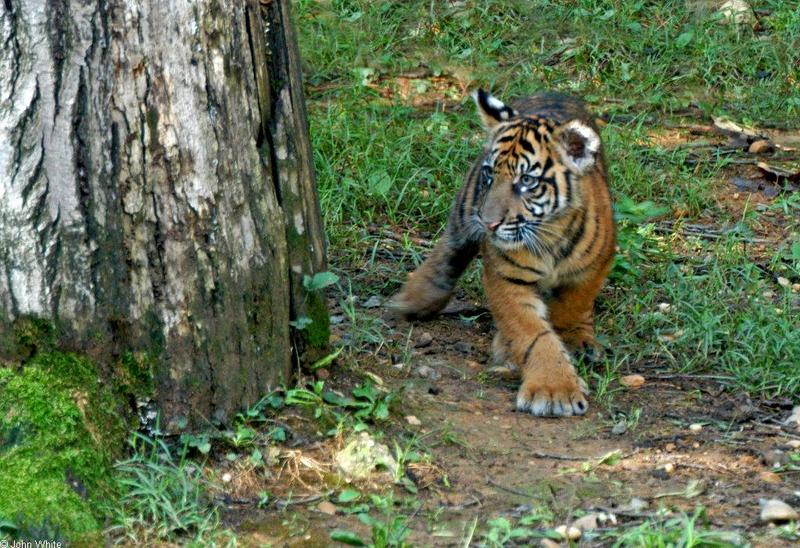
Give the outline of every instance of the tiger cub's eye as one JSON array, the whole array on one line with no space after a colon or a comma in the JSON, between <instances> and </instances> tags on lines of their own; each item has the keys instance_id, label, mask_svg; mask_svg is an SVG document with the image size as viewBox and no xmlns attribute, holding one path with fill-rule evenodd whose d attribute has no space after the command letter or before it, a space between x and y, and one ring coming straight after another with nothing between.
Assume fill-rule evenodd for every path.
<instances>
[{"instance_id":1,"label":"tiger cub's eye","mask_svg":"<svg viewBox=\"0 0 800 548\"><path fill-rule=\"evenodd\" d=\"M537 187L539 183L538 179L534 177L529 174L523 174L520 179L521 184L529 189L532 189Z\"/></svg>"},{"instance_id":2,"label":"tiger cub's eye","mask_svg":"<svg viewBox=\"0 0 800 548\"><path fill-rule=\"evenodd\" d=\"M487 186L491 185L493 178L493 172L492 167L488 165L484 165L481 169L481 174L483 181Z\"/></svg>"}]
</instances>

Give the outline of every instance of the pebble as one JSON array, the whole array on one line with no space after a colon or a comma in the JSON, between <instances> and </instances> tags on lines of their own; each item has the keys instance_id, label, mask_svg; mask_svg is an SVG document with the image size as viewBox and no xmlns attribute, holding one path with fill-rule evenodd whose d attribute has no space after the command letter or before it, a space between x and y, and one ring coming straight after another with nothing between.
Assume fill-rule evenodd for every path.
<instances>
[{"instance_id":1,"label":"pebble","mask_svg":"<svg viewBox=\"0 0 800 548\"><path fill-rule=\"evenodd\" d=\"M382 302L380 297L373 295L362 304L363 308L377 308L381 306Z\"/></svg>"},{"instance_id":2,"label":"pebble","mask_svg":"<svg viewBox=\"0 0 800 548\"><path fill-rule=\"evenodd\" d=\"M663 313L667 313L671 311L673 306L669 303L663 302L658 304L658 309Z\"/></svg>"},{"instance_id":3,"label":"pebble","mask_svg":"<svg viewBox=\"0 0 800 548\"><path fill-rule=\"evenodd\" d=\"M562 525L553 529L561 538L573 541L579 540L582 534L580 529L573 527L567 527L566 525Z\"/></svg>"},{"instance_id":4,"label":"pebble","mask_svg":"<svg viewBox=\"0 0 800 548\"><path fill-rule=\"evenodd\" d=\"M406 422L410 425L415 426L419 426L423 423L415 416L413 415L409 415L405 417Z\"/></svg>"},{"instance_id":5,"label":"pebble","mask_svg":"<svg viewBox=\"0 0 800 548\"><path fill-rule=\"evenodd\" d=\"M800 293L800 283L796 283L792 284L792 291L796 293Z\"/></svg>"},{"instance_id":6,"label":"pebble","mask_svg":"<svg viewBox=\"0 0 800 548\"><path fill-rule=\"evenodd\" d=\"M635 374L627 375L620 378L620 384L624 386L629 388L636 389L642 386L645 382L645 378L641 375Z\"/></svg>"},{"instance_id":7,"label":"pebble","mask_svg":"<svg viewBox=\"0 0 800 548\"><path fill-rule=\"evenodd\" d=\"M789 463L789 457L784 451L777 449L773 449L775 450L765 451L762 455L762 462L767 466L774 468L779 468Z\"/></svg>"},{"instance_id":8,"label":"pebble","mask_svg":"<svg viewBox=\"0 0 800 548\"><path fill-rule=\"evenodd\" d=\"M759 473L759 477L763 482L773 484L778 484L782 481L780 476L774 472L768 471L763 471Z\"/></svg>"},{"instance_id":9,"label":"pebble","mask_svg":"<svg viewBox=\"0 0 800 548\"><path fill-rule=\"evenodd\" d=\"M463 353L468 354L473 352L473 348L472 344L463 341L459 341L453 346L456 350Z\"/></svg>"},{"instance_id":10,"label":"pebble","mask_svg":"<svg viewBox=\"0 0 800 548\"><path fill-rule=\"evenodd\" d=\"M667 443L665 446L665 450L668 452L672 452L676 449L676 445L673 443Z\"/></svg>"},{"instance_id":11,"label":"pebble","mask_svg":"<svg viewBox=\"0 0 800 548\"><path fill-rule=\"evenodd\" d=\"M619 421L613 426L612 431L611 429L612 434L620 435L624 434L627 430L627 425L625 421Z\"/></svg>"},{"instance_id":12,"label":"pebble","mask_svg":"<svg viewBox=\"0 0 800 548\"><path fill-rule=\"evenodd\" d=\"M741 24L750 24L754 22L755 17L749 4L744 0L728 0L720 6L719 11L722 16L721 21L730 24L740 25Z\"/></svg>"},{"instance_id":13,"label":"pebble","mask_svg":"<svg viewBox=\"0 0 800 548\"><path fill-rule=\"evenodd\" d=\"M318 380L325 380L329 378L330 376L330 372L328 369L324 368L320 368L315 371L315 375Z\"/></svg>"},{"instance_id":14,"label":"pebble","mask_svg":"<svg viewBox=\"0 0 800 548\"><path fill-rule=\"evenodd\" d=\"M226 472L222 476L222 478L221 478L224 483L228 483L232 480L232 476L231 474Z\"/></svg>"},{"instance_id":15,"label":"pebble","mask_svg":"<svg viewBox=\"0 0 800 548\"><path fill-rule=\"evenodd\" d=\"M318 511L324 514L331 515L335 515L337 510L336 506L332 503L328 501L321 501L317 506Z\"/></svg>"},{"instance_id":16,"label":"pebble","mask_svg":"<svg viewBox=\"0 0 800 548\"><path fill-rule=\"evenodd\" d=\"M627 506L626 510L633 512L639 512L649 507L649 503L645 500L638 498L632 498Z\"/></svg>"},{"instance_id":17,"label":"pebble","mask_svg":"<svg viewBox=\"0 0 800 548\"><path fill-rule=\"evenodd\" d=\"M784 277L778 277L777 279L777 283L781 286L787 288L791 287L791 281Z\"/></svg>"},{"instance_id":18,"label":"pebble","mask_svg":"<svg viewBox=\"0 0 800 548\"><path fill-rule=\"evenodd\" d=\"M766 500L762 498L759 502L761 509L760 518L762 522L780 522L791 521L800 519L800 514L790 506L781 500L775 499Z\"/></svg>"},{"instance_id":19,"label":"pebble","mask_svg":"<svg viewBox=\"0 0 800 548\"><path fill-rule=\"evenodd\" d=\"M667 474L671 474L673 473L675 469L675 465L672 463L668 463L664 466L664 470Z\"/></svg>"},{"instance_id":20,"label":"pebble","mask_svg":"<svg viewBox=\"0 0 800 548\"><path fill-rule=\"evenodd\" d=\"M416 375L422 378L428 378L435 381L441 378L441 374L437 371L426 365L418 367L415 371Z\"/></svg>"},{"instance_id":21,"label":"pebble","mask_svg":"<svg viewBox=\"0 0 800 548\"><path fill-rule=\"evenodd\" d=\"M787 442L787 446L793 449L800 449L800 440L792 439L794 440L790 440Z\"/></svg>"},{"instance_id":22,"label":"pebble","mask_svg":"<svg viewBox=\"0 0 800 548\"><path fill-rule=\"evenodd\" d=\"M433 341L432 335L428 332L423 332L417 340L416 339L415 346L417 348L422 348L427 347L431 345Z\"/></svg>"},{"instance_id":23,"label":"pebble","mask_svg":"<svg viewBox=\"0 0 800 548\"><path fill-rule=\"evenodd\" d=\"M698 423L694 423L689 426L689 430L692 432L696 433L701 431L703 427L702 424Z\"/></svg>"}]
</instances>

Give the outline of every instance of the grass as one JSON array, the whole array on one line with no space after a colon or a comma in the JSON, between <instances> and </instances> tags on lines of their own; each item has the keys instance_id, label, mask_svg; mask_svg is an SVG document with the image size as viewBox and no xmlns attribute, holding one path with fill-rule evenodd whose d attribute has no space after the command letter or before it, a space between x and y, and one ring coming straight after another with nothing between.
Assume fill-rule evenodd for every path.
<instances>
[{"instance_id":1,"label":"grass","mask_svg":"<svg viewBox=\"0 0 800 548\"><path fill-rule=\"evenodd\" d=\"M479 150L484 136L466 92L480 85L490 87L501 97L523 96L544 88L580 94L608 122L603 131L621 226L621 254L612 278L599 303L599 327L612 354L606 363L588 372L602 398L613 396L612 381L622 371L651 367L719 375L728 385L762 397L793 396L800 386L794 367L800 360L800 332L796 294L774 283L778 275L800 282L800 256L796 196L782 196L774 206L786 213L795 243L757 256L744 241L767 221L762 210L731 211L720 203L731 164L724 156L687 164L688 148L665 145L657 138L678 122L703 123L718 115L762 127L800 126L800 98L796 52L800 49L800 13L787 3L774 1L750 2L758 15L758 27L726 24L718 14L691 7L702 3L621 1L525 2L511 0L443 2L371 2L358 0L304 1L294 3L308 87L307 98L320 194L335 267L352 274L349 282L387 295L396 290L408 270L423 259L427 249L413 238L434 239L443 227L453 197L470 162ZM653 216L734 227L732 236L711 242L655 232ZM383 228L400 235L400 248L390 266L375 257ZM473 295L479 295L478 267L471 270L461 284ZM660 312L658 304L670 303L670 313Z\"/></svg>"},{"instance_id":2,"label":"grass","mask_svg":"<svg viewBox=\"0 0 800 548\"><path fill-rule=\"evenodd\" d=\"M220 528L218 510L208 498L208 489L197 464L185 458L186 446L178 457L162 439L151 439L136 433L131 441L133 451L131 457L115 464L116 476L121 496L108 510L112 517L113 524L107 532L119 542L129 542L135 544L145 544L157 542L176 542L200 545L225 545L232 542Z\"/></svg>"}]
</instances>

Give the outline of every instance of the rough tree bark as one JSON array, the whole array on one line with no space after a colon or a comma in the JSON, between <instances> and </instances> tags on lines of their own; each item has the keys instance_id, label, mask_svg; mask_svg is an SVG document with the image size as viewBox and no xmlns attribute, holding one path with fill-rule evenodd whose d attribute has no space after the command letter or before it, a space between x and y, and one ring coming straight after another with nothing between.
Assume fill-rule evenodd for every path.
<instances>
[{"instance_id":1,"label":"rough tree bark","mask_svg":"<svg viewBox=\"0 0 800 548\"><path fill-rule=\"evenodd\" d=\"M53 322L60 346L92 355L114 375L130 375L126 368L147 366L154 372L152 396L166 417L224 421L289 375L293 361L309 344L324 345L327 339L327 316L321 296L304 292L303 277L325 269L324 238L313 174L296 45L285 0L5 0L0 7L0 342L0 354L12 354L19 322L42 318ZM303 338L290 332L289 319L308 315L314 322Z\"/></svg>"}]
</instances>

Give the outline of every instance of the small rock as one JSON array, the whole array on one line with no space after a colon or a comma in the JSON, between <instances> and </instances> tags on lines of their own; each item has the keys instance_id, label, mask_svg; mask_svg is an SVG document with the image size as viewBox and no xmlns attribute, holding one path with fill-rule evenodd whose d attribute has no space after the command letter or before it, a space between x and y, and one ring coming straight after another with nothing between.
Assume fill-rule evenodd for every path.
<instances>
[{"instance_id":1,"label":"small rock","mask_svg":"<svg viewBox=\"0 0 800 548\"><path fill-rule=\"evenodd\" d=\"M789 448L794 449L800 449L800 440L792 439L794 440L789 440L786 444Z\"/></svg>"},{"instance_id":2,"label":"small rock","mask_svg":"<svg viewBox=\"0 0 800 548\"><path fill-rule=\"evenodd\" d=\"M437 371L429 366L423 365L415 369L414 373L418 376L422 378L428 378L431 380L435 381L441 378L441 374Z\"/></svg>"},{"instance_id":3,"label":"small rock","mask_svg":"<svg viewBox=\"0 0 800 548\"><path fill-rule=\"evenodd\" d=\"M382 302L379 296L373 295L362 304L362 307L368 309L381 307Z\"/></svg>"},{"instance_id":4,"label":"small rock","mask_svg":"<svg viewBox=\"0 0 800 548\"><path fill-rule=\"evenodd\" d=\"M612 431L611 429L612 434L620 435L624 434L627 430L627 425L625 421L619 421L613 426Z\"/></svg>"},{"instance_id":5,"label":"small rock","mask_svg":"<svg viewBox=\"0 0 800 548\"><path fill-rule=\"evenodd\" d=\"M663 302L658 304L658 308L660 312L665 313L669 313L672 309L672 305L669 303Z\"/></svg>"},{"instance_id":6,"label":"small rock","mask_svg":"<svg viewBox=\"0 0 800 548\"><path fill-rule=\"evenodd\" d=\"M764 482L772 484L778 484L782 481L780 476L774 472L768 471L763 471L759 473L759 478Z\"/></svg>"},{"instance_id":7,"label":"small rock","mask_svg":"<svg viewBox=\"0 0 800 548\"><path fill-rule=\"evenodd\" d=\"M581 530L574 527L568 527L565 525L561 525L553 530L562 538L567 540L574 541L580 539L581 535Z\"/></svg>"},{"instance_id":8,"label":"small rock","mask_svg":"<svg viewBox=\"0 0 800 548\"><path fill-rule=\"evenodd\" d=\"M796 283L792 284L792 292L796 293L800 293L800 283Z\"/></svg>"},{"instance_id":9,"label":"small rock","mask_svg":"<svg viewBox=\"0 0 800 548\"><path fill-rule=\"evenodd\" d=\"M789 457L784 451L777 449L773 449L775 450L765 451L762 455L762 462L767 466L774 468L779 468L789 463Z\"/></svg>"},{"instance_id":10,"label":"small rock","mask_svg":"<svg viewBox=\"0 0 800 548\"><path fill-rule=\"evenodd\" d=\"M642 386L645 382L645 378L641 375L635 374L627 375L620 378L620 384L624 386L629 388L636 389Z\"/></svg>"},{"instance_id":11,"label":"small rock","mask_svg":"<svg viewBox=\"0 0 800 548\"><path fill-rule=\"evenodd\" d=\"M668 452L672 452L676 449L676 445L673 443L667 443L665 446L665 450Z\"/></svg>"},{"instance_id":12,"label":"small rock","mask_svg":"<svg viewBox=\"0 0 800 548\"><path fill-rule=\"evenodd\" d=\"M790 506L781 500L775 499L766 500L762 498L759 502L761 509L760 518L762 522L783 522L796 520L800 519L800 515Z\"/></svg>"},{"instance_id":13,"label":"small rock","mask_svg":"<svg viewBox=\"0 0 800 548\"><path fill-rule=\"evenodd\" d=\"M722 21L726 23L732 23L737 25L742 24L748 24L753 22L755 17L749 4L744 0L729 0L720 6L719 11L722 16Z\"/></svg>"},{"instance_id":14,"label":"small rock","mask_svg":"<svg viewBox=\"0 0 800 548\"><path fill-rule=\"evenodd\" d=\"M415 426L419 426L423 423L415 416L413 415L409 415L405 417L406 422L410 425Z\"/></svg>"},{"instance_id":15,"label":"small rock","mask_svg":"<svg viewBox=\"0 0 800 548\"><path fill-rule=\"evenodd\" d=\"M222 476L222 478L221 478L224 483L228 483L232 480L232 476L231 474L226 472Z\"/></svg>"},{"instance_id":16,"label":"small rock","mask_svg":"<svg viewBox=\"0 0 800 548\"><path fill-rule=\"evenodd\" d=\"M631 512L639 512L648 508L650 504L645 500L638 498L632 498L624 510Z\"/></svg>"},{"instance_id":17,"label":"small rock","mask_svg":"<svg viewBox=\"0 0 800 548\"><path fill-rule=\"evenodd\" d=\"M324 514L331 515L335 515L337 511L336 506L332 503L328 501L321 501L317 506L318 511Z\"/></svg>"},{"instance_id":18,"label":"small rock","mask_svg":"<svg viewBox=\"0 0 800 548\"><path fill-rule=\"evenodd\" d=\"M415 348L423 348L427 347L431 345L433 341L432 335L428 332L423 332L420 336L415 342Z\"/></svg>"},{"instance_id":19,"label":"small rock","mask_svg":"<svg viewBox=\"0 0 800 548\"><path fill-rule=\"evenodd\" d=\"M456 350L465 354L469 354L473 352L473 348L472 344L463 341L459 341L453 346Z\"/></svg>"},{"instance_id":20,"label":"small rock","mask_svg":"<svg viewBox=\"0 0 800 548\"><path fill-rule=\"evenodd\" d=\"M675 465L672 463L668 463L664 465L664 470L667 474L671 474L673 473L675 469Z\"/></svg>"},{"instance_id":21,"label":"small rock","mask_svg":"<svg viewBox=\"0 0 800 548\"><path fill-rule=\"evenodd\" d=\"M689 426L689 430L694 433L697 433L701 431L703 427L702 424L698 423L694 423Z\"/></svg>"},{"instance_id":22,"label":"small rock","mask_svg":"<svg viewBox=\"0 0 800 548\"><path fill-rule=\"evenodd\" d=\"M574 521L572 525L573 528L576 528L583 532L592 530L598 528L598 515L595 513L590 513Z\"/></svg>"},{"instance_id":23,"label":"small rock","mask_svg":"<svg viewBox=\"0 0 800 548\"><path fill-rule=\"evenodd\" d=\"M356 479L367 479L377 468L386 468L392 476L397 470L397 463L386 445L378 443L366 432L362 432L354 438L341 450L335 456L335 460L340 472L347 478Z\"/></svg>"},{"instance_id":24,"label":"small rock","mask_svg":"<svg viewBox=\"0 0 800 548\"><path fill-rule=\"evenodd\" d=\"M791 287L791 281L786 278L782 276L777 278L777 283L781 286L787 288Z\"/></svg>"},{"instance_id":25,"label":"small rock","mask_svg":"<svg viewBox=\"0 0 800 548\"><path fill-rule=\"evenodd\" d=\"M747 151L752 154L761 154L768 153L774 151L774 147L770 141L765 139L760 139L762 140L757 140L751 143Z\"/></svg>"}]
</instances>

